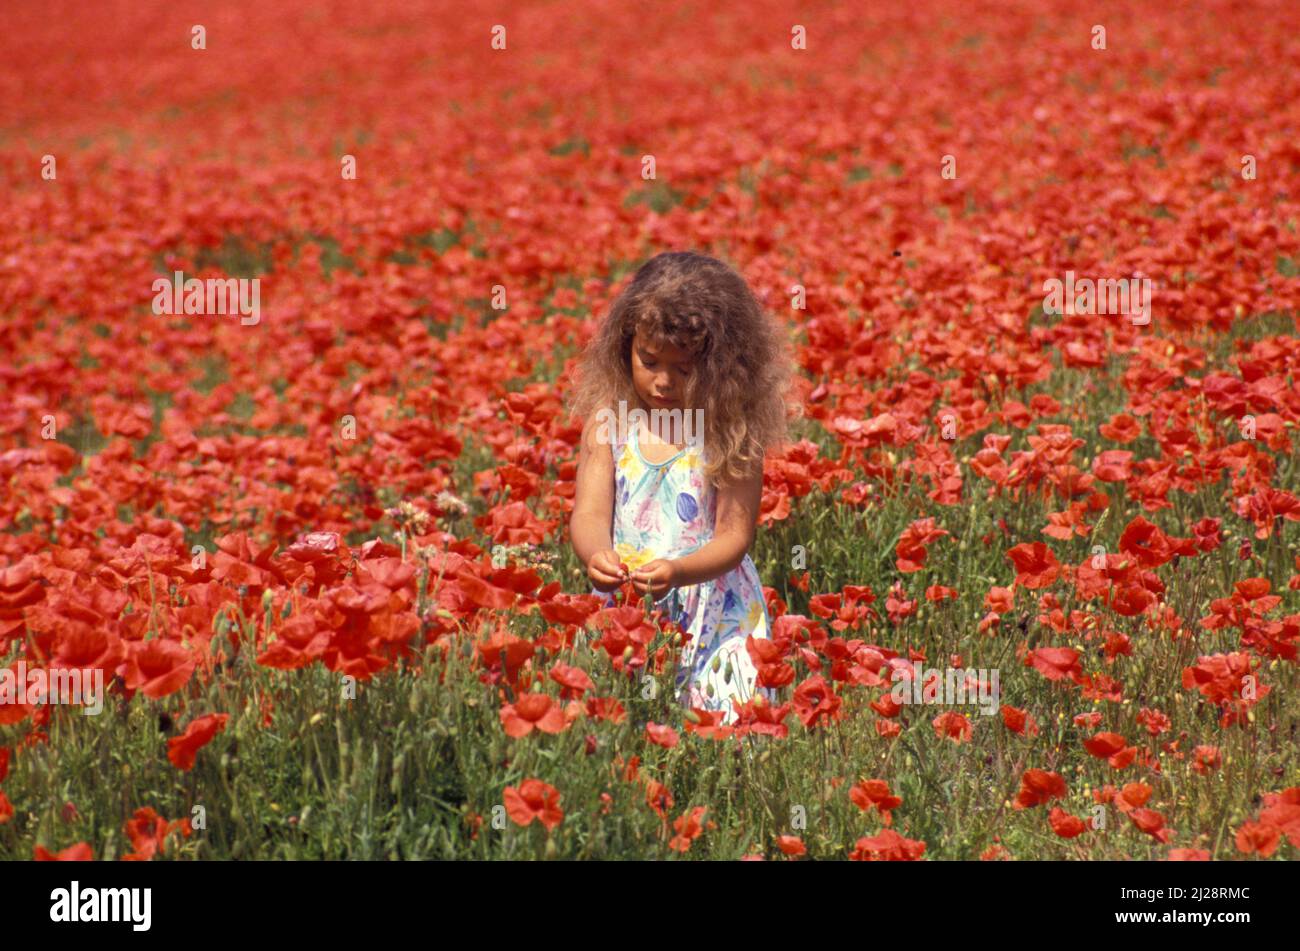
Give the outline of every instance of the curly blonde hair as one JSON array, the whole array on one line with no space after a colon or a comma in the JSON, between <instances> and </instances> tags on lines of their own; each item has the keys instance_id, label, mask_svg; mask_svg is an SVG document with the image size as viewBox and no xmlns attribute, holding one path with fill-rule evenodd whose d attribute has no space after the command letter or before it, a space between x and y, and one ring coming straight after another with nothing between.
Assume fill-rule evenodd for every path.
<instances>
[{"instance_id":1,"label":"curly blonde hair","mask_svg":"<svg viewBox=\"0 0 1300 951\"><path fill-rule=\"evenodd\" d=\"M737 270L717 258L691 251L660 253L642 265L611 305L609 314L579 359L578 378L567 400L571 415L590 418L604 408L614 412L620 399L630 408L638 405L631 367L632 342L638 330L656 346L666 342L692 354L695 358L684 391L684 406L703 409L706 476L719 487L745 477L760 463L767 449L789 441L789 420L802 414L800 404L789 399L795 365L789 335L773 316L767 313Z\"/></svg>"}]
</instances>

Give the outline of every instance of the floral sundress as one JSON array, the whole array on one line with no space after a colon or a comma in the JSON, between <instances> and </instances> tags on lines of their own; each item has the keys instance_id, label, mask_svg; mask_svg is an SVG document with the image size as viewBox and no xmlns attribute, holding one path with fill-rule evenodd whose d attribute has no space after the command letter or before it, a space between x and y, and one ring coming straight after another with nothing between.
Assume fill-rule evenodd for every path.
<instances>
[{"instance_id":1,"label":"floral sundress","mask_svg":"<svg viewBox=\"0 0 1300 951\"><path fill-rule=\"evenodd\" d=\"M737 567L714 580L673 588L654 604L691 636L682 651L675 682L678 701L687 707L725 713L722 723L733 724L737 717L732 701L749 702L758 691L775 703L776 691L756 686L757 671L745 645L746 637L767 638L771 626L756 568L748 553ZM712 540L716 515L716 491L702 471L707 452L690 444L662 464L651 463L640 453L637 424L620 433L611 447L615 462L614 549L631 571L652 560L681 558ZM607 606L615 603L614 591L604 595Z\"/></svg>"}]
</instances>

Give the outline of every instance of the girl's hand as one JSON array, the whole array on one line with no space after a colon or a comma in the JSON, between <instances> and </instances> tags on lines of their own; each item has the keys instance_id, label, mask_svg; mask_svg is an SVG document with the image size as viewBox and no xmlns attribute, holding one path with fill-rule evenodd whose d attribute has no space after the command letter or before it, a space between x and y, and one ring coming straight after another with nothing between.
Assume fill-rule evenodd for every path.
<instances>
[{"instance_id":1,"label":"girl's hand","mask_svg":"<svg viewBox=\"0 0 1300 951\"><path fill-rule=\"evenodd\" d=\"M616 590L629 578L629 572L626 566L622 564L617 553L611 549L605 549L597 552L593 555L587 567L588 575L596 589L605 592Z\"/></svg>"},{"instance_id":2,"label":"girl's hand","mask_svg":"<svg viewBox=\"0 0 1300 951\"><path fill-rule=\"evenodd\" d=\"M680 574L678 566L674 560L657 559L642 566L632 573L631 578L635 590L642 595L649 593L657 600L677 585Z\"/></svg>"}]
</instances>

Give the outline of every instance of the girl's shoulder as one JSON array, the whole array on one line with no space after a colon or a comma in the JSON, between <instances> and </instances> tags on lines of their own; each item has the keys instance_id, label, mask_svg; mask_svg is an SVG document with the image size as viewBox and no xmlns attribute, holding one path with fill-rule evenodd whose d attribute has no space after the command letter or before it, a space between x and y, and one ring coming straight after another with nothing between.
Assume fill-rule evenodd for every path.
<instances>
[{"instance_id":1,"label":"girl's shoulder","mask_svg":"<svg viewBox=\"0 0 1300 951\"><path fill-rule=\"evenodd\" d=\"M613 410L603 409L593 414L587 422L583 438L588 449L611 452L614 459L618 460L628 443L628 434Z\"/></svg>"}]
</instances>

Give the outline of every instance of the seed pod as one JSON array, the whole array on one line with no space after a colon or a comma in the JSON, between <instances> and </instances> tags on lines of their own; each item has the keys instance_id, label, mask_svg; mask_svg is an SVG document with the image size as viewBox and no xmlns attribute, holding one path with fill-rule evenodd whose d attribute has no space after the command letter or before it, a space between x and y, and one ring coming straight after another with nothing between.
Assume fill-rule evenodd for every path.
<instances>
[{"instance_id":1,"label":"seed pod","mask_svg":"<svg viewBox=\"0 0 1300 951\"><path fill-rule=\"evenodd\" d=\"M394 760L392 770L392 775L390 785L390 790L393 796L397 796L401 787L402 769L404 762L404 754L399 754Z\"/></svg>"}]
</instances>

